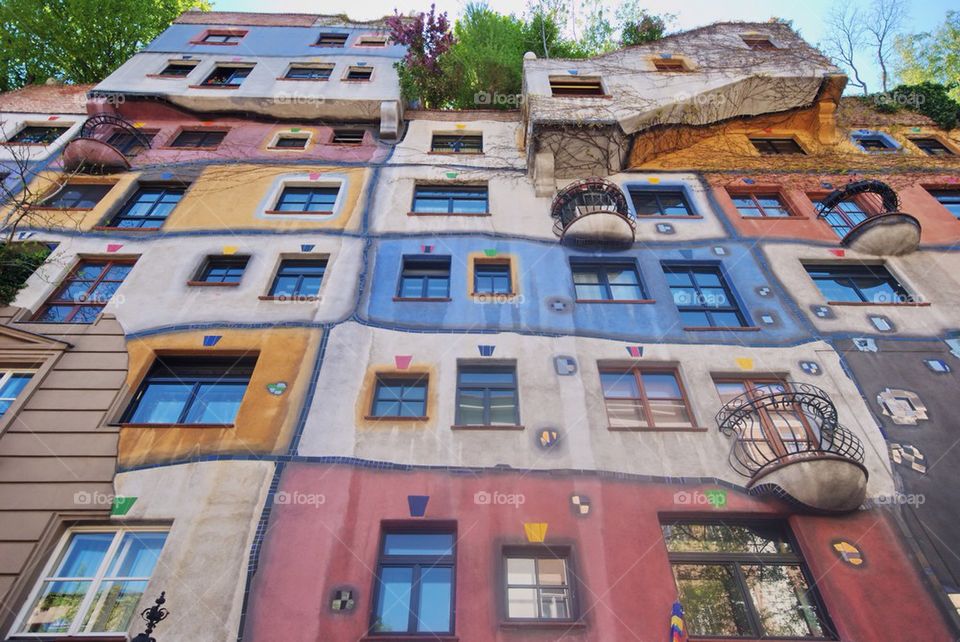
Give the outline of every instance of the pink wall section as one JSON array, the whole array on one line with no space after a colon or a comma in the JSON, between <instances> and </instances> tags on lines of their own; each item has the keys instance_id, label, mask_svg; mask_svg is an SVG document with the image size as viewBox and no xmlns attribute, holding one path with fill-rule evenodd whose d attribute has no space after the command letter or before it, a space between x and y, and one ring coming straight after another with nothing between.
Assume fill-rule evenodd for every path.
<instances>
[{"instance_id":1,"label":"pink wall section","mask_svg":"<svg viewBox=\"0 0 960 642\"><path fill-rule=\"evenodd\" d=\"M575 476L488 472L472 473L379 471L341 466L299 463L286 466L279 489L291 502L274 505L249 603L244 640L302 642L364 640L371 614L371 599L382 521L455 523L458 539L456 561L456 637L465 642L583 640L602 642L639 640L655 642L668 639L670 610L676 591L659 525L661 517L741 518L786 515L790 509L774 501L759 501L729 490L726 506L695 505L682 499L715 486L671 485ZM842 639L860 642L920 639L950 640L946 624L930 600L896 598L927 592L884 513L873 510L828 518L793 516L788 521ZM547 522L546 545L572 546L580 611L587 626L580 628L511 627L502 623L499 570L503 545L526 545L523 522ZM840 538L857 543L867 562L857 568L840 561L830 546ZM334 613L328 606L334 587L351 586L359 592L354 611ZM523 494L523 506L478 504L473 500L477 492ZM425 518L410 518L407 495L430 495ZM572 494L588 495L592 508L587 516L575 516L569 499ZM323 496L323 503L304 498ZM417 640L449 639L426 636Z\"/></svg>"}]
</instances>

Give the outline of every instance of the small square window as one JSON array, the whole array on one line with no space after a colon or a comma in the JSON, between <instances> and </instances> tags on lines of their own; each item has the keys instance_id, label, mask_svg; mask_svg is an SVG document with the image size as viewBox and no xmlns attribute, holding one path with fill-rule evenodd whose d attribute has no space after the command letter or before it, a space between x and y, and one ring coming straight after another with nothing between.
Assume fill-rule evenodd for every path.
<instances>
[{"instance_id":1,"label":"small square window","mask_svg":"<svg viewBox=\"0 0 960 642\"><path fill-rule=\"evenodd\" d=\"M774 192L747 192L738 191L730 193L730 197L741 216L749 218L783 218L791 216L791 212L780 195Z\"/></svg>"},{"instance_id":2,"label":"small square window","mask_svg":"<svg viewBox=\"0 0 960 642\"><path fill-rule=\"evenodd\" d=\"M29 383L35 373L33 370L23 369L19 368L15 369L0 367L0 417L2 417L13 404Z\"/></svg>"},{"instance_id":3,"label":"small square window","mask_svg":"<svg viewBox=\"0 0 960 642\"><path fill-rule=\"evenodd\" d=\"M327 65L291 65L283 78L294 80L303 80L324 81L329 79L335 66L327 63Z\"/></svg>"},{"instance_id":4,"label":"small square window","mask_svg":"<svg viewBox=\"0 0 960 642\"><path fill-rule=\"evenodd\" d=\"M185 193L185 187L162 184L142 184L110 222L108 227L150 229L159 229L182 198Z\"/></svg>"},{"instance_id":5,"label":"small square window","mask_svg":"<svg viewBox=\"0 0 960 642\"><path fill-rule=\"evenodd\" d=\"M660 72L686 72L690 70L684 60L676 58L656 58L652 61L656 70Z\"/></svg>"},{"instance_id":6,"label":"small square window","mask_svg":"<svg viewBox=\"0 0 960 642\"><path fill-rule=\"evenodd\" d=\"M643 368L615 369L601 368L600 376L609 423L611 429L681 429L693 427L691 410L678 374L674 369L644 367Z\"/></svg>"},{"instance_id":7,"label":"small square window","mask_svg":"<svg viewBox=\"0 0 960 642\"><path fill-rule=\"evenodd\" d=\"M458 369L456 423L463 426L513 426L519 424L519 408L516 370L514 366L476 365L478 366L462 366Z\"/></svg>"},{"instance_id":8,"label":"small square window","mask_svg":"<svg viewBox=\"0 0 960 642\"><path fill-rule=\"evenodd\" d=\"M883 265L872 265L852 264L834 265L804 265L805 269L818 288L825 299L829 302L888 304L908 303L914 300L906 289Z\"/></svg>"},{"instance_id":9,"label":"small square window","mask_svg":"<svg viewBox=\"0 0 960 642\"><path fill-rule=\"evenodd\" d=\"M239 284L249 261L249 256L208 256L194 280L196 282L212 284Z\"/></svg>"},{"instance_id":10,"label":"small square window","mask_svg":"<svg viewBox=\"0 0 960 642\"><path fill-rule=\"evenodd\" d=\"M399 419L426 418L428 379L426 375L420 376L408 376L378 375L371 410L370 417Z\"/></svg>"},{"instance_id":11,"label":"small square window","mask_svg":"<svg viewBox=\"0 0 960 642\"><path fill-rule=\"evenodd\" d=\"M432 137L431 146L431 152L438 153L450 153L479 154L483 153L483 140L481 134L442 134L434 133Z\"/></svg>"},{"instance_id":12,"label":"small square window","mask_svg":"<svg viewBox=\"0 0 960 642\"><path fill-rule=\"evenodd\" d=\"M210 149L215 149L221 144L227 133L226 131L218 130L186 130L180 132L174 140L170 143L170 147L179 148Z\"/></svg>"},{"instance_id":13,"label":"small square window","mask_svg":"<svg viewBox=\"0 0 960 642\"><path fill-rule=\"evenodd\" d=\"M321 214L329 214L333 213L339 193L339 187L308 187L288 186L283 188L273 211L280 213L291 212Z\"/></svg>"},{"instance_id":14,"label":"small square window","mask_svg":"<svg viewBox=\"0 0 960 642\"><path fill-rule=\"evenodd\" d=\"M388 42L388 38L384 36L361 36L355 44L355 46L362 47L377 47L381 48L386 46Z\"/></svg>"},{"instance_id":15,"label":"small square window","mask_svg":"<svg viewBox=\"0 0 960 642\"><path fill-rule=\"evenodd\" d=\"M744 43L752 50L774 50L778 49L769 38L762 36L741 36Z\"/></svg>"},{"instance_id":16,"label":"small square window","mask_svg":"<svg viewBox=\"0 0 960 642\"><path fill-rule=\"evenodd\" d=\"M17 133L6 141L7 143L27 145L48 145L54 142L70 128L62 126L37 126L29 125L19 130Z\"/></svg>"},{"instance_id":17,"label":"small square window","mask_svg":"<svg viewBox=\"0 0 960 642\"><path fill-rule=\"evenodd\" d=\"M944 207L957 218L960 219L960 190L929 190L930 194Z\"/></svg>"},{"instance_id":18,"label":"small square window","mask_svg":"<svg viewBox=\"0 0 960 642\"><path fill-rule=\"evenodd\" d=\"M509 295L513 293L511 266L510 261L496 260L476 260L474 264L474 295Z\"/></svg>"},{"instance_id":19,"label":"small square window","mask_svg":"<svg viewBox=\"0 0 960 642\"><path fill-rule=\"evenodd\" d=\"M247 78L252 70L251 66L221 66L217 65L201 84L202 87L237 88L242 84L243 80Z\"/></svg>"},{"instance_id":20,"label":"small square window","mask_svg":"<svg viewBox=\"0 0 960 642\"><path fill-rule=\"evenodd\" d=\"M203 44L224 45L233 45L238 44L246 34L246 31L216 30L211 30L204 35L201 41Z\"/></svg>"},{"instance_id":21,"label":"small square window","mask_svg":"<svg viewBox=\"0 0 960 642\"><path fill-rule=\"evenodd\" d=\"M372 67L365 67L353 66L348 68L348 70L344 80L349 81L356 81L361 82L370 81L372 76L373 71Z\"/></svg>"},{"instance_id":22,"label":"small square window","mask_svg":"<svg viewBox=\"0 0 960 642\"><path fill-rule=\"evenodd\" d=\"M560 76L550 78L550 82L551 92L553 96L575 97L586 96L605 96L600 77Z\"/></svg>"},{"instance_id":23,"label":"small square window","mask_svg":"<svg viewBox=\"0 0 960 642\"><path fill-rule=\"evenodd\" d=\"M629 187L628 191L637 216L691 216L695 214L687 199L685 192L681 189L660 189Z\"/></svg>"},{"instance_id":24,"label":"small square window","mask_svg":"<svg viewBox=\"0 0 960 642\"><path fill-rule=\"evenodd\" d=\"M42 204L43 207L70 209L91 209L96 206L113 186L106 184L73 184L69 183L59 188L56 193L44 200Z\"/></svg>"},{"instance_id":25,"label":"small square window","mask_svg":"<svg viewBox=\"0 0 960 642\"><path fill-rule=\"evenodd\" d=\"M158 75L159 76L173 78L183 78L188 76L197 66L198 62L192 61L170 61Z\"/></svg>"},{"instance_id":26,"label":"small square window","mask_svg":"<svg viewBox=\"0 0 960 642\"><path fill-rule=\"evenodd\" d=\"M292 297L316 297L319 293L327 264L326 259L290 259L281 261L269 293L271 297L285 298Z\"/></svg>"},{"instance_id":27,"label":"small square window","mask_svg":"<svg viewBox=\"0 0 960 642\"><path fill-rule=\"evenodd\" d=\"M504 555L506 584L507 616L509 620L552 622L575 619L569 556L565 552L537 549L518 549Z\"/></svg>"},{"instance_id":28,"label":"small square window","mask_svg":"<svg viewBox=\"0 0 960 642\"><path fill-rule=\"evenodd\" d=\"M397 296L402 299L449 300L450 276L450 256L424 256L408 257L404 256L399 287Z\"/></svg>"},{"instance_id":29,"label":"small square window","mask_svg":"<svg viewBox=\"0 0 960 642\"><path fill-rule=\"evenodd\" d=\"M926 154L932 156L952 156L956 154L952 151L937 138L929 137L912 137L908 139Z\"/></svg>"},{"instance_id":30,"label":"small square window","mask_svg":"<svg viewBox=\"0 0 960 642\"><path fill-rule=\"evenodd\" d=\"M309 135L281 134L276 139L271 148L278 149L301 150L306 148L309 139Z\"/></svg>"},{"instance_id":31,"label":"small square window","mask_svg":"<svg viewBox=\"0 0 960 642\"><path fill-rule=\"evenodd\" d=\"M862 148L865 152L872 153L876 153L893 152L897 150L896 146L889 140L885 137L878 134L852 134L853 141Z\"/></svg>"},{"instance_id":32,"label":"small square window","mask_svg":"<svg viewBox=\"0 0 960 642\"><path fill-rule=\"evenodd\" d=\"M414 192L413 213L463 214L484 214L488 212L488 186L444 185L417 185Z\"/></svg>"},{"instance_id":33,"label":"small square window","mask_svg":"<svg viewBox=\"0 0 960 642\"><path fill-rule=\"evenodd\" d=\"M357 146L362 145L364 138L365 130L355 129L334 129L331 141L333 144Z\"/></svg>"},{"instance_id":34,"label":"small square window","mask_svg":"<svg viewBox=\"0 0 960 642\"><path fill-rule=\"evenodd\" d=\"M579 302L598 301L621 301L626 302L644 300L646 298L635 263L622 261L598 262L574 260L570 262L576 298Z\"/></svg>"},{"instance_id":35,"label":"small square window","mask_svg":"<svg viewBox=\"0 0 960 642\"><path fill-rule=\"evenodd\" d=\"M804 155L805 153L802 147L792 138L749 138L750 141L759 153L763 155Z\"/></svg>"},{"instance_id":36,"label":"small square window","mask_svg":"<svg viewBox=\"0 0 960 642\"><path fill-rule=\"evenodd\" d=\"M349 35L345 33L322 33L319 37L316 43L317 46L330 47L335 47L340 48L344 47Z\"/></svg>"}]
</instances>

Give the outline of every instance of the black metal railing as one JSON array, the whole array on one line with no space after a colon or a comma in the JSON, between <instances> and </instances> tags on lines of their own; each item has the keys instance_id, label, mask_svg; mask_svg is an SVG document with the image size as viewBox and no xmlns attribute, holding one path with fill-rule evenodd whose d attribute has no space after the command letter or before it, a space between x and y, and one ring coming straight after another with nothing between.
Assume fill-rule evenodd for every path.
<instances>
[{"instance_id":1,"label":"black metal railing","mask_svg":"<svg viewBox=\"0 0 960 642\"><path fill-rule=\"evenodd\" d=\"M864 210L871 214L876 215L898 212L900 205L899 198L895 190L883 182L876 180L862 180L852 182L841 188L835 190L822 200L818 208L818 217L824 218L841 203L853 199L857 199Z\"/></svg>"},{"instance_id":2,"label":"black metal railing","mask_svg":"<svg viewBox=\"0 0 960 642\"><path fill-rule=\"evenodd\" d=\"M581 180L568 186L558 193L553 202L550 215L555 219L554 232L558 237L562 237L565 231L574 221L583 216L599 213L607 213L619 216L629 224L631 229L635 229L635 219L629 208L626 197L623 192L617 185L598 177L594 177Z\"/></svg>"},{"instance_id":3,"label":"black metal railing","mask_svg":"<svg viewBox=\"0 0 960 642\"><path fill-rule=\"evenodd\" d=\"M81 127L79 134L79 138L102 140L106 141L111 136L119 132L129 135L136 144L143 149L148 149L152 146L150 139L128 121L121 117L112 114L100 113L88 118Z\"/></svg>"},{"instance_id":4,"label":"black metal railing","mask_svg":"<svg viewBox=\"0 0 960 642\"><path fill-rule=\"evenodd\" d=\"M744 393L726 403L715 418L722 433L736 436L730 452L730 463L735 470L746 477L753 477L770 467L797 461L828 457L835 457L863 463L864 447L856 436L839 424L836 407L825 391L810 384L793 382L767 384Z\"/></svg>"}]
</instances>

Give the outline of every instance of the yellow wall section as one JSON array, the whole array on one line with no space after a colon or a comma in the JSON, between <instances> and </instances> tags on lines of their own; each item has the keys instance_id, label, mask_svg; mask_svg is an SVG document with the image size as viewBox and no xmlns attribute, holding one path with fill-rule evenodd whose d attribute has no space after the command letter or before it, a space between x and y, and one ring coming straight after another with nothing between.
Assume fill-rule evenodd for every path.
<instances>
[{"instance_id":1,"label":"yellow wall section","mask_svg":"<svg viewBox=\"0 0 960 642\"><path fill-rule=\"evenodd\" d=\"M157 335L133 340L128 343L129 365L127 383L130 393L135 392L152 365L157 353L215 356L259 353L256 365L233 427L228 428L168 426L147 427L127 426L120 431L119 466L128 467L174 460L197 455L234 453L243 454L284 454L288 448L307 389L321 335L320 329L277 328L265 330L210 329L204 331ZM281 381L289 384L282 396L269 393L266 385ZM202 348L204 335L218 335L222 337L215 347Z\"/></svg>"}]
</instances>

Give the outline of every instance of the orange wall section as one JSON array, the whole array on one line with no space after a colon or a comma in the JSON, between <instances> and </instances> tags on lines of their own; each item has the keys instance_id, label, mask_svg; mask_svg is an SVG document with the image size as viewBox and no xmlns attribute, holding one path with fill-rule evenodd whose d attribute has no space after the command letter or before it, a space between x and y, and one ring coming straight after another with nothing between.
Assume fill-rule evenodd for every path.
<instances>
[{"instance_id":1,"label":"orange wall section","mask_svg":"<svg viewBox=\"0 0 960 642\"><path fill-rule=\"evenodd\" d=\"M314 329L276 328L267 330L221 329L158 335L128 341L129 365L126 400L130 399L153 364L156 354L219 356L258 355L257 362L234 423L231 427L151 426L123 426L120 432L119 451L119 467L126 468L180 460L188 457L215 454L284 454L288 449L309 384L322 332ZM285 381L288 387L280 396L268 392L267 385ZM203 338L208 335L222 336L215 347L203 348ZM122 413L127 404L117 410Z\"/></svg>"}]
</instances>

